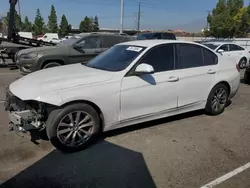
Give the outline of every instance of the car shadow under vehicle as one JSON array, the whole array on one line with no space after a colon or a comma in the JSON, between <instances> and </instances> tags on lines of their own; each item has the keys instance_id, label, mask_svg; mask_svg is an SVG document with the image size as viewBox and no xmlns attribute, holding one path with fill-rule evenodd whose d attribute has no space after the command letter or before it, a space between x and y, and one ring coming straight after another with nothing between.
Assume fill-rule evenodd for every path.
<instances>
[{"instance_id":1,"label":"car shadow under vehicle","mask_svg":"<svg viewBox=\"0 0 250 188\"><path fill-rule=\"evenodd\" d=\"M62 152L55 150L50 153L26 169L4 183L0 187L3 188L53 188L85 188L89 187L94 188L137 188L141 187L146 188L154 188L156 186L144 160L143 155L139 152L138 152L104 141L96 145L95 145L83 151L71 154L63 154Z\"/></svg>"},{"instance_id":2,"label":"car shadow under vehicle","mask_svg":"<svg viewBox=\"0 0 250 188\"><path fill-rule=\"evenodd\" d=\"M202 115L205 113L204 110L199 110L191 112L190 112L178 115L172 116L165 118L160 119L142 123L133 125L127 127L121 128L114 130L102 133L103 134L100 134L93 144L97 144L102 141L106 139L107 137L111 137L134 131L136 130L145 129L150 127L168 123L181 120L184 119ZM49 140L46 134L46 132L45 130L41 131L32 130L31 132L30 130L30 141L37 145L39 145L39 140L43 140L47 141ZM228 107L231 103L231 102L230 100L227 105Z\"/></svg>"}]
</instances>

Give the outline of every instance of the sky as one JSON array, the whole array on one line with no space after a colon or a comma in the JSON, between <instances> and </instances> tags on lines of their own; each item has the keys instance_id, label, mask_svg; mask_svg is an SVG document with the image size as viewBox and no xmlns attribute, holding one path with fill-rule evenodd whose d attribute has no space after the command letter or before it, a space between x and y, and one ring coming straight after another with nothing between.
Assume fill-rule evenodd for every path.
<instances>
[{"instance_id":1,"label":"sky","mask_svg":"<svg viewBox=\"0 0 250 188\"><path fill-rule=\"evenodd\" d=\"M175 28L188 27L189 23L191 27L201 27L206 25L206 20L207 12L214 8L218 0L140 0L141 4L141 19L140 23L141 29L170 29ZM51 4L55 6L59 22L62 15L65 14L70 24L78 27L81 20L83 20L85 16L93 16L97 15L99 18L99 23L101 28L120 28L120 0L20 0L21 14L23 18L26 16L33 21L35 17L37 8L39 8L46 22L50 11ZM133 29L136 28L138 8L139 0L124 0L124 28L129 28ZM9 8L9 0L0 0L0 16L5 16Z\"/></svg>"}]
</instances>

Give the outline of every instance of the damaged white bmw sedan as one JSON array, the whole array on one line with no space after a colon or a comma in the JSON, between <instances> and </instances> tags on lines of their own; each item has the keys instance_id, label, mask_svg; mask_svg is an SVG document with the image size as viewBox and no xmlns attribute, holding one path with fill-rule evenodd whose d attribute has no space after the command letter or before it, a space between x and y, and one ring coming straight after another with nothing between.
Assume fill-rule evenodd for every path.
<instances>
[{"instance_id":1,"label":"damaged white bmw sedan","mask_svg":"<svg viewBox=\"0 0 250 188\"><path fill-rule=\"evenodd\" d=\"M143 122L205 108L207 114L216 115L223 113L229 99L235 96L239 87L240 80L239 67L221 55L215 53L205 46L195 43L166 40L146 40L123 43L116 45L87 63L65 66L43 70L30 74L16 81L9 86L6 96L5 107L9 115L11 127L21 131L28 131L32 129L45 130L52 144L61 151L70 152L83 149L90 144L98 133Z\"/></svg>"}]
</instances>

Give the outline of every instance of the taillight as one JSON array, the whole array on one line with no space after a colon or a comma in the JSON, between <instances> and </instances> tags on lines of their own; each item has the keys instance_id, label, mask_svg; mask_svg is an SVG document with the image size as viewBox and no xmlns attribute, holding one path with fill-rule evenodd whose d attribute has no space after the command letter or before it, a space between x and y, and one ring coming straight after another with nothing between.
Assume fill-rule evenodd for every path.
<instances>
[{"instance_id":1,"label":"taillight","mask_svg":"<svg viewBox=\"0 0 250 188\"><path fill-rule=\"evenodd\" d=\"M240 71L240 69L239 64L236 64L236 68L239 73Z\"/></svg>"}]
</instances>

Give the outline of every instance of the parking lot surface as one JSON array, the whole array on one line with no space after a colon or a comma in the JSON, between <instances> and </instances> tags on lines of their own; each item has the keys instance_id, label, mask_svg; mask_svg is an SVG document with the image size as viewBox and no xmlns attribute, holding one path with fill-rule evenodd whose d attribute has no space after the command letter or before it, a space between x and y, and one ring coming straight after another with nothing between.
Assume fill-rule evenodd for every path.
<instances>
[{"instance_id":1,"label":"parking lot surface","mask_svg":"<svg viewBox=\"0 0 250 188\"><path fill-rule=\"evenodd\" d=\"M63 187L116 188L162 187L171 188L192 188L205 186L219 178L250 162L250 99L250 86L242 83L237 95L222 115L213 117L205 115L200 111L163 119L138 125L104 134L98 143L83 151L72 154L64 154L55 150L47 140L39 139L34 143L30 141L30 135L21 136L8 131L8 122L7 115L4 111L3 102L0 102L0 179L1 187L54 187L59 188ZM234 176L213 186L217 188L250 188L250 167ZM4 101L4 91L8 84L20 77L18 71L10 71L6 69L0 69L0 101Z\"/></svg>"}]
</instances>

